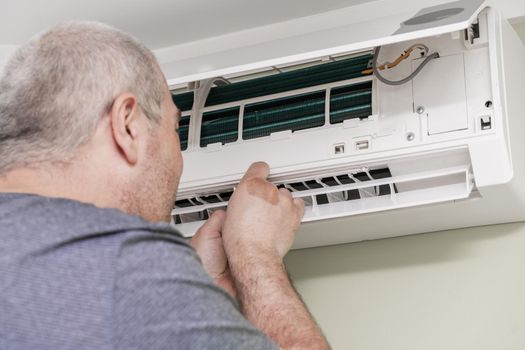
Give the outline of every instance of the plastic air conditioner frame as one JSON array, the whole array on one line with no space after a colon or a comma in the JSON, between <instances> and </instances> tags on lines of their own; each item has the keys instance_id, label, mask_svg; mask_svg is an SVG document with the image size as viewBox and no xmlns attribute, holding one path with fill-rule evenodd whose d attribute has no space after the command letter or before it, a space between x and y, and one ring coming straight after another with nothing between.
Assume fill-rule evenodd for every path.
<instances>
[{"instance_id":1,"label":"plastic air conditioner frame","mask_svg":"<svg viewBox=\"0 0 525 350\"><path fill-rule=\"evenodd\" d=\"M179 191L179 199L193 199L233 188L248 165L254 160L266 160L272 167L270 180L285 187L300 180L316 180L319 186L296 191L292 195L308 198L309 205L294 247L299 248L350 242L456 228L525 220L525 129L524 100L521 95L525 89L525 48L506 20L485 1L464 0L421 10L418 14L396 15L322 33L309 34L312 40L294 45L294 40L278 39L272 42L229 50L213 57L207 56L163 67L169 84L178 87L188 84L206 91L217 77L230 79L268 69L345 55L367 52L379 45L383 46L381 60L396 56L410 44L421 42L442 53L442 57L411 82L401 87L387 86L370 77L318 86L328 91L335 86L373 79L373 113L367 120L290 133L278 133L269 137L201 148L193 144L184 152L185 168ZM385 167L393 174L387 178L327 186L321 179L331 176L335 179L342 172L349 175ZM197 94L193 110L183 113L191 116L190 134L197 137L202 113L213 108L204 107L205 95ZM174 208L174 218L196 211L204 212L227 205L223 200L212 203L196 200L189 208ZM320 206L316 204L319 194L339 198L346 191L361 191L361 201L335 201ZM417 59L383 73L392 78L406 76L417 64ZM203 221L193 219L178 228L189 237ZM355 140L365 140L371 147L362 152L353 148ZM334 155L334 147L342 143L352 151L342 155ZM463 71L449 74L450 85L440 81L440 76L451 69ZM439 18L428 23L419 21L437 13ZM427 109L419 112L418 101L424 101ZM440 90L439 97L432 94L433 83ZM379 186L387 186L390 191L380 194ZM300 144L301 153L289 151ZM456 100L457 92L466 95ZM320 40L325 34L333 39ZM491 102L483 108L481 101ZM310 87L301 92L316 90ZM452 9L463 8L459 13Z\"/></svg>"}]
</instances>

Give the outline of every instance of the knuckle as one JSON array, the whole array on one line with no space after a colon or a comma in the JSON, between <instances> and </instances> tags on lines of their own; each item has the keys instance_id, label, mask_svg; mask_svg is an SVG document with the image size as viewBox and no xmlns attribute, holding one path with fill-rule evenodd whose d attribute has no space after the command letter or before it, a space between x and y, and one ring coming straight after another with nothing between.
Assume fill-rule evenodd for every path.
<instances>
[{"instance_id":1,"label":"knuckle","mask_svg":"<svg viewBox=\"0 0 525 350\"><path fill-rule=\"evenodd\" d=\"M276 186L269 182L261 178L250 178L241 182L238 187L239 190L273 203L274 202L279 201L279 192Z\"/></svg>"}]
</instances>

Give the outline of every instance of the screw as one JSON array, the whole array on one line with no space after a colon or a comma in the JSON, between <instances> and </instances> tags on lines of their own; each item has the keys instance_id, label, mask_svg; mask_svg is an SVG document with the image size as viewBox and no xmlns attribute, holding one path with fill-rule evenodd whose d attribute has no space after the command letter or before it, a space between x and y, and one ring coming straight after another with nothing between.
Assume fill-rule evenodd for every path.
<instances>
[{"instance_id":1,"label":"screw","mask_svg":"<svg viewBox=\"0 0 525 350\"><path fill-rule=\"evenodd\" d=\"M406 137L407 141L413 141L415 138L415 134L413 132L409 132Z\"/></svg>"},{"instance_id":2,"label":"screw","mask_svg":"<svg viewBox=\"0 0 525 350\"><path fill-rule=\"evenodd\" d=\"M416 110L417 113L419 114L423 114L425 110L426 109L422 106L418 106Z\"/></svg>"},{"instance_id":3,"label":"screw","mask_svg":"<svg viewBox=\"0 0 525 350\"><path fill-rule=\"evenodd\" d=\"M485 103L485 107L487 108L491 108L493 103L491 102L493 101L488 100L490 101L486 101Z\"/></svg>"}]
</instances>

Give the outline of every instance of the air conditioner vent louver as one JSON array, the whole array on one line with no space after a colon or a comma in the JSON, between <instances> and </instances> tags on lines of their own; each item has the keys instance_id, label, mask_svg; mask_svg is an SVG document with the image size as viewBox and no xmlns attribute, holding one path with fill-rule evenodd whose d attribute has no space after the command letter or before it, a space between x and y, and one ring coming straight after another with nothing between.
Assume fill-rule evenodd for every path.
<instances>
[{"instance_id":1,"label":"air conditioner vent louver","mask_svg":"<svg viewBox=\"0 0 525 350\"><path fill-rule=\"evenodd\" d=\"M425 204L468 198L474 186L470 165L461 165L448 168L431 170L397 176L393 176L388 167L378 167L371 169L364 167L359 170L352 169L347 171L327 174L321 174L300 179L289 179L276 182L277 187L289 189L294 197L301 198L305 201L305 216L302 221L307 221L367 213ZM210 213L219 208L225 209L233 192L233 187L229 187L222 190L206 193L176 201L172 214L174 222L182 227L186 224L197 223L209 217Z\"/></svg>"},{"instance_id":2,"label":"air conditioner vent louver","mask_svg":"<svg viewBox=\"0 0 525 350\"><path fill-rule=\"evenodd\" d=\"M346 184L350 184L388 178L392 177L389 168L379 168L368 171L355 172L348 174L342 174L326 177L310 179L298 182L288 182L276 184L278 188L285 188L291 191L297 197L303 197L307 206L312 206L314 202L318 205L326 204L343 201L357 200L361 198L388 195L391 193L391 185L394 192L398 192L394 183L375 186L369 188L357 189L351 189L339 192L333 192L326 194L322 193L311 196L301 196L299 192L311 190L316 190L333 187L336 188ZM181 223L199 220L208 215L210 210L225 207L234 190L232 189L223 192L213 193L176 201L174 212L176 223Z\"/></svg>"}]
</instances>

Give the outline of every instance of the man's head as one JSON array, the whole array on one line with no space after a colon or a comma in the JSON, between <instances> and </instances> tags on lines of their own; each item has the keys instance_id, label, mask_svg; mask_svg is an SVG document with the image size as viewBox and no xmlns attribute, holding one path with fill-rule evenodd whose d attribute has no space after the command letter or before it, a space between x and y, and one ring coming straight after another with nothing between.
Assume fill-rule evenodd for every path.
<instances>
[{"instance_id":1,"label":"man's head","mask_svg":"<svg viewBox=\"0 0 525 350\"><path fill-rule=\"evenodd\" d=\"M174 105L160 69L152 53L143 45L129 35L103 24L86 22L70 22L55 27L39 35L18 50L7 65L0 86L0 191L34 192L83 200L102 206L115 207L154 221L168 218L182 170L182 161L179 141L176 130L180 113ZM42 174L53 174L45 183ZM57 174L65 176L62 180Z\"/></svg>"}]
</instances>

